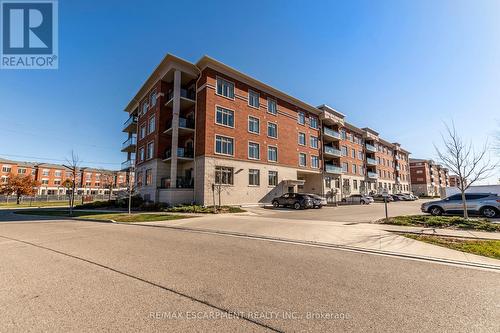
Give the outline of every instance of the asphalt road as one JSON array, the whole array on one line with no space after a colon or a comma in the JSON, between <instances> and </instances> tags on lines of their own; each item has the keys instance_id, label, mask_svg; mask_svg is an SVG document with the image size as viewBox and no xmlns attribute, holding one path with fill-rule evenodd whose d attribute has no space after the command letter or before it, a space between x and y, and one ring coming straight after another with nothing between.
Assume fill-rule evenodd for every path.
<instances>
[{"instance_id":1,"label":"asphalt road","mask_svg":"<svg viewBox=\"0 0 500 333\"><path fill-rule=\"evenodd\" d=\"M46 220L26 222L18 221L0 223L0 331L93 331L97 330L206 332L298 331L331 332L335 331L422 332L500 332L500 275L494 272L390 257L243 238L174 230L154 227L87 222Z\"/></svg>"}]
</instances>

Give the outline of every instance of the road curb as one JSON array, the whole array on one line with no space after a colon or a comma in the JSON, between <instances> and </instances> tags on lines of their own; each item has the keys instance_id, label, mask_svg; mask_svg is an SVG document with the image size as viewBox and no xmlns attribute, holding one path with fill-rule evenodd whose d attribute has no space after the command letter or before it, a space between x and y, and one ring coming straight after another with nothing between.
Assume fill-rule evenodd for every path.
<instances>
[{"instance_id":1,"label":"road curb","mask_svg":"<svg viewBox=\"0 0 500 333\"><path fill-rule=\"evenodd\" d=\"M500 239L492 238L477 237L465 236L461 236L449 235L437 233L433 233L433 234L415 231L408 231L392 230L388 230L384 229L384 231L385 231L398 234L403 234L401 235L407 234L427 236L434 236L452 238L466 239L475 240L482 240L499 241Z\"/></svg>"}]
</instances>

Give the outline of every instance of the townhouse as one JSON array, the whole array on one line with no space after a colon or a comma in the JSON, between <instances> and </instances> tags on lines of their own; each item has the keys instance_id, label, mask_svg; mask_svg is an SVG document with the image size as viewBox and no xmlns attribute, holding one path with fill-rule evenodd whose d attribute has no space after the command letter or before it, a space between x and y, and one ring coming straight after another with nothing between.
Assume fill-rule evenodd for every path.
<instances>
[{"instance_id":1,"label":"townhouse","mask_svg":"<svg viewBox=\"0 0 500 333\"><path fill-rule=\"evenodd\" d=\"M424 196L440 196L444 194L445 188L450 186L450 177L447 169L440 165L429 159L415 159L411 158L410 163L411 187L414 194Z\"/></svg>"},{"instance_id":2,"label":"townhouse","mask_svg":"<svg viewBox=\"0 0 500 333\"><path fill-rule=\"evenodd\" d=\"M409 153L398 144L383 140L376 131L368 128L358 128L346 122L343 114L326 105L315 107L282 92L207 56L203 57L195 64L168 54L146 81L124 110L130 115L122 127L127 136L121 150L128 155L122 166L123 170L135 169L137 191L147 200L173 204L194 202L205 205L211 205L220 198L222 204L254 204L270 202L272 198L287 192L306 192L339 198L349 194L377 192L383 189L393 192L410 192L410 184L408 160Z\"/></svg>"},{"instance_id":3,"label":"townhouse","mask_svg":"<svg viewBox=\"0 0 500 333\"><path fill-rule=\"evenodd\" d=\"M65 180L73 180L73 174L61 164L14 161L0 158L0 164L1 168L0 175L0 185L8 182L9 177L16 174L30 176L38 182L37 195L61 195L66 193ZM114 171L110 170L81 167L77 173L76 181L77 193L87 195L104 194L108 194L110 189L113 191L124 190L127 188L128 175L123 171Z\"/></svg>"}]
</instances>

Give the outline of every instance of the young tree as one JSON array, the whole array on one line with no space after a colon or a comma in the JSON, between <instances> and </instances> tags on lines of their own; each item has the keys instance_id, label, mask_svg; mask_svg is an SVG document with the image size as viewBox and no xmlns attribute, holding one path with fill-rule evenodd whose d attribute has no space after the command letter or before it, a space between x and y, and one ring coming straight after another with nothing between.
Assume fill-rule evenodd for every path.
<instances>
[{"instance_id":1,"label":"young tree","mask_svg":"<svg viewBox=\"0 0 500 333\"><path fill-rule=\"evenodd\" d=\"M109 191L108 196L108 201L110 201L112 196L112 191L114 187L115 183L115 175L111 173L104 173L100 175L101 179L101 183L103 188L108 190Z\"/></svg>"},{"instance_id":2,"label":"young tree","mask_svg":"<svg viewBox=\"0 0 500 333\"><path fill-rule=\"evenodd\" d=\"M5 195L16 194L16 203L20 205L20 200L21 196L26 195L36 195L36 188L40 184L30 176L26 176L15 174L10 174L8 180L7 184L2 184L0 188L0 193Z\"/></svg>"},{"instance_id":3,"label":"young tree","mask_svg":"<svg viewBox=\"0 0 500 333\"><path fill-rule=\"evenodd\" d=\"M69 204L69 214L71 217L73 213L74 201L74 197L76 189L76 185L78 176L80 161L79 157L73 150L71 153L71 157L67 159L67 164L63 166L69 170L70 170L72 179L69 179L69 185L71 185L70 191ZM68 184L67 180L65 184Z\"/></svg>"},{"instance_id":4,"label":"young tree","mask_svg":"<svg viewBox=\"0 0 500 333\"><path fill-rule=\"evenodd\" d=\"M474 183L483 179L487 178L497 165L489 159L488 154L489 149L487 141L482 147L478 148L473 147L472 143L466 143L457 132L453 121L451 127L445 124L446 130L442 137L444 147L440 150L436 145L435 148L439 159L443 165L447 167L450 171L458 176L458 182L457 186L461 193L464 218L468 219L467 205L465 195L466 190Z\"/></svg>"}]
</instances>

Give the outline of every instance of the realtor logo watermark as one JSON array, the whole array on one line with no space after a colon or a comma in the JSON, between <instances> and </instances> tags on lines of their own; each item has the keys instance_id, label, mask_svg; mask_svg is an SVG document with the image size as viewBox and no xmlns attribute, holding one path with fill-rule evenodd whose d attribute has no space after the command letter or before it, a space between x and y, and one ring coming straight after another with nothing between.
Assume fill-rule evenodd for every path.
<instances>
[{"instance_id":1,"label":"realtor logo watermark","mask_svg":"<svg viewBox=\"0 0 500 333\"><path fill-rule=\"evenodd\" d=\"M0 55L1 59L0 64L0 69L58 69L58 4L56 0L34 0L30 1L12 0L2 0L0 4L1 51Z\"/></svg>"}]
</instances>

